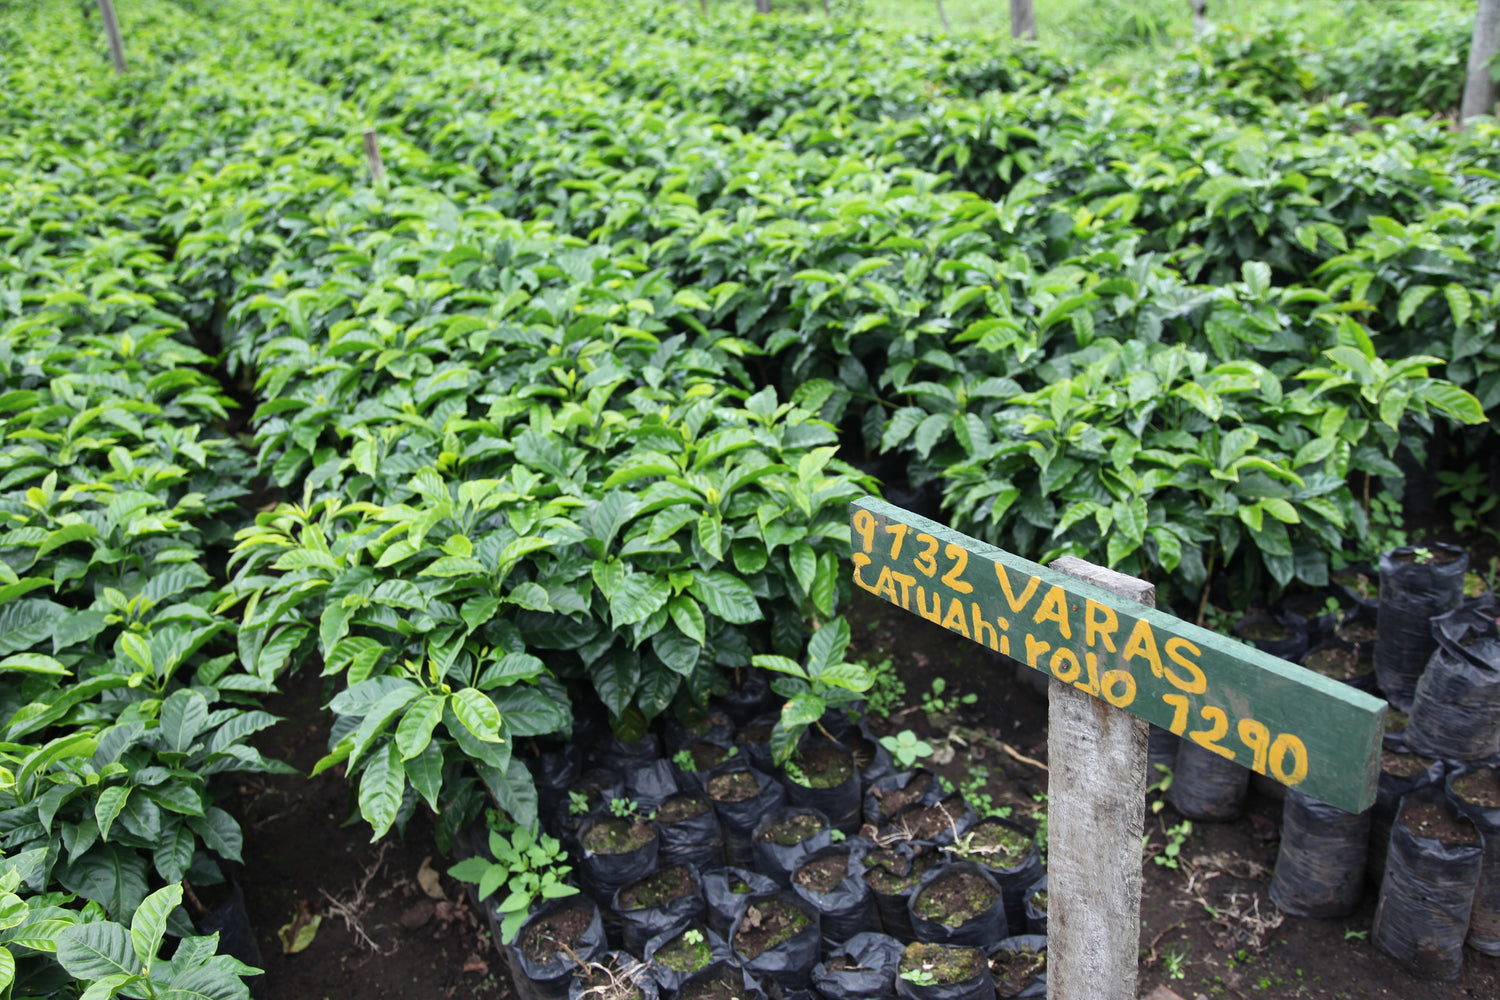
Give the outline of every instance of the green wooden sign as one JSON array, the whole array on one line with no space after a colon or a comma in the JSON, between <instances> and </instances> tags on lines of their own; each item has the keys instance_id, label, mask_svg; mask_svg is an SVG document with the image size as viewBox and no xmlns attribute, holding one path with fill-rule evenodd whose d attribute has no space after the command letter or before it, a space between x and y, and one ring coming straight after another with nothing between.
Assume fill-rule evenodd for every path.
<instances>
[{"instance_id":1,"label":"green wooden sign","mask_svg":"<svg viewBox=\"0 0 1500 1000\"><path fill-rule=\"evenodd\" d=\"M851 536L855 584L865 591L1034 668L1313 797L1354 813L1368 807L1375 799L1385 704L1382 700L1245 645L1046 568L871 497L851 504Z\"/></svg>"}]
</instances>

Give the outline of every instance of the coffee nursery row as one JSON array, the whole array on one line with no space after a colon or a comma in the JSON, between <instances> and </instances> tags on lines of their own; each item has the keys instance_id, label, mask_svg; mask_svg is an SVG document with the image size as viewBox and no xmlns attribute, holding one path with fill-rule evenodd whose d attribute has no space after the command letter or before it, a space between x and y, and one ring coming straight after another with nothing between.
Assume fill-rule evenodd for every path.
<instances>
[{"instance_id":1,"label":"coffee nursery row","mask_svg":"<svg viewBox=\"0 0 1500 1000\"><path fill-rule=\"evenodd\" d=\"M1320 49L1285 33L1218 32L1130 88L1035 49L726 12L703 22L680 2L130 0L119 8L131 68L112 77L97 16L87 4L27 0L0 11L0 421L0 835L0 975L14 996L243 996L245 968L194 927L200 892L241 856L242 830L220 803L222 775L288 770L248 742L277 721L261 706L291 672L322 673L335 720L323 768L341 768L376 839L423 809L511 927L530 901L561 893L538 820L569 846L615 944L646 944L656 900L693 899L694 935L654 943L718 960L772 945L780 927L799 951L771 980L798 989L837 922L810 909L815 882L872 884L886 932L927 919L908 854L884 829L890 816L875 743L827 789L812 779L819 749L870 676L847 658L847 501L876 492L1033 559L1073 554L1147 578L1190 618L1315 592L1398 542L1403 482L1418 474L1461 530L1493 532L1500 351L1496 338L1500 133L1487 121L1460 132L1438 116L1457 94L1446 47L1462 43L1462 17L1386 33L1356 53ZM625 761L677 724L713 725L710 697L749 698L769 670L784 705L726 794L674 762L689 799L668 800L662 760L587 789L583 827L540 762L584 720L604 720ZM1030 930L1031 847L1014 882L989 855L1016 845L929 784L917 833L960 858L987 937ZM696 857L667 830L713 816L745 887L797 889L733 912L734 882L648 881L597 859L645 836L667 862ZM781 789L799 820L767 840L737 804ZM899 959L887 941L857 938L827 955L829 975ZM937 972L979 972L966 958L900 980L923 997ZM360 138L369 129L384 163L375 177ZM1474 758L1473 748L1424 747L1435 758ZM474 838L489 810L499 839Z\"/></svg>"}]
</instances>

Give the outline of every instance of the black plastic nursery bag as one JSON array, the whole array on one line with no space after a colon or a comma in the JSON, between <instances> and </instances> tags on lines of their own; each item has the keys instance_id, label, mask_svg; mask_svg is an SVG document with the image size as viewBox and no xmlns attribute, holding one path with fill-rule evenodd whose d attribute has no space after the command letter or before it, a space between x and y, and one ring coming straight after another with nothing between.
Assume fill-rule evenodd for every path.
<instances>
[{"instance_id":1,"label":"black plastic nursery bag","mask_svg":"<svg viewBox=\"0 0 1500 1000\"><path fill-rule=\"evenodd\" d=\"M1362 898L1371 826L1370 810L1352 814L1312 798L1294 788L1288 788L1284 799L1281 842L1269 894L1280 911L1293 916L1324 918L1345 916L1353 912Z\"/></svg>"},{"instance_id":2,"label":"black plastic nursery bag","mask_svg":"<svg viewBox=\"0 0 1500 1000\"><path fill-rule=\"evenodd\" d=\"M514 986L521 1000L563 1000L567 997L570 983L578 961L588 962L596 960L608 950L598 907L584 897L574 896L542 906L528 918L519 930L514 944L506 948ZM543 932L544 926L556 916L567 912L586 913L587 923L581 935L564 949Z\"/></svg>"},{"instance_id":3,"label":"black plastic nursery bag","mask_svg":"<svg viewBox=\"0 0 1500 1000\"><path fill-rule=\"evenodd\" d=\"M907 903L912 927L918 941L985 948L1010 935L1003 894L992 876L984 868L969 862L953 862L936 867L926 875ZM949 900L957 886L967 886L969 891L963 898L963 907L983 905L978 911L965 914L965 909Z\"/></svg>"},{"instance_id":4,"label":"black plastic nursery bag","mask_svg":"<svg viewBox=\"0 0 1500 1000\"><path fill-rule=\"evenodd\" d=\"M1412 705L1417 682L1436 647L1429 620L1459 608L1463 598L1463 582L1469 559L1467 551L1457 546L1435 543L1426 548L1433 555L1432 561L1417 561L1420 554L1415 547L1401 547L1384 554L1380 560L1380 597L1377 614L1378 632L1374 650L1376 674L1380 688L1390 702L1406 712Z\"/></svg>"},{"instance_id":5,"label":"black plastic nursery bag","mask_svg":"<svg viewBox=\"0 0 1500 1000\"><path fill-rule=\"evenodd\" d=\"M726 940L733 924L752 896L773 893L780 887L771 878L749 869L734 867L703 873L702 884L707 911L706 918L709 928Z\"/></svg>"},{"instance_id":6,"label":"black plastic nursery bag","mask_svg":"<svg viewBox=\"0 0 1500 1000\"><path fill-rule=\"evenodd\" d=\"M1500 753L1500 630L1496 626L1495 607L1461 609L1432 619L1432 634L1438 645L1417 684L1406 734L1408 746L1416 752L1449 760L1481 761Z\"/></svg>"},{"instance_id":7,"label":"black plastic nursery bag","mask_svg":"<svg viewBox=\"0 0 1500 1000\"><path fill-rule=\"evenodd\" d=\"M827 947L834 948L858 934L878 930L880 926L872 891L864 879L864 867L861 861L863 849L846 843L823 848L802 857L792 875L791 886L795 893L819 911L823 940ZM841 861L845 866L845 874L827 891L808 883L814 867L830 863L837 865Z\"/></svg>"},{"instance_id":8,"label":"black plastic nursery bag","mask_svg":"<svg viewBox=\"0 0 1500 1000\"><path fill-rule=\"evenodd\" d=\"M895 994L895 981L904 945L895 938L876 932L863 932L850 937L845 943L830 950L826 961L816 964L813 975L814 988L826 1000L883 1000Z\"/></svg>"}]
</instances>

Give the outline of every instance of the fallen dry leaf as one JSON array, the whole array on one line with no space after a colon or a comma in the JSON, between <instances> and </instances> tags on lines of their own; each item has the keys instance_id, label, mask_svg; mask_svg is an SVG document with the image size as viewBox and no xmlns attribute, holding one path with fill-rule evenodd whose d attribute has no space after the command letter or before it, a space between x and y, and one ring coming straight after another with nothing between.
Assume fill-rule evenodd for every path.
<instances>
[{"instance_id":1,"label":"fallen dry leaf","mask_svg":"<svg viewBox=\"0 0 1500 1000\"><path fill-rule=\"evenodd\" d=\"M433 900L446 901L447 897L440 883L440 874L430 866L431 857L424 857L416 875L417 881L424 893Z\"/></svg>"},{"instance_id":2,"label":"fallen dry leaf","mask_svg":"<svg viewBox=\"0 0 1500 1000\"><path fill-rule=\"evenodd\" d=\"M486 962L476 954L469 954L462 969L462 973L473 973L488 974L488 966Z\"/></svg>"},{"instance_id":3,"label":"fallen dry leaf","mask_svg":"<svg viewBox=\"0 0 1500 1000\"><path fill-rule=\"evenodd\" d=\"M292 921L280 928L277 932L285 954L296 954L306 949L313 941L320 926L322 917L313 911L310 903L304 900L298 900L296 913Z\"/></svg>"}]
</instances>

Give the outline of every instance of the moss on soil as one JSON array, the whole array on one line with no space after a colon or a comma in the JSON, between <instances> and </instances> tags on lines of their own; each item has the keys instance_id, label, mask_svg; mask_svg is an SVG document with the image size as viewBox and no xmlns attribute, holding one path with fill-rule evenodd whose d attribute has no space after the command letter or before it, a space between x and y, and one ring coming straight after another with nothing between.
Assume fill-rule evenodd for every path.
<instances>
[{"instance_id":1,"label":"moss on soil","mask_svg":"<svg viewBox=\"0 0 1500 1000\"><path fill-rule=\"evenodd\" d=\"M644 822L615 817L606 817L597 821L586 831L581 839L583 846L591 852L597 854L617 855L636 850L648 843L655 835L651 826Z\"/></svg>"},{"instance_id":2,"label":"moss on soil","mask_svg":"<svg viewBox=\"0 0 1500 1000\"><path fill-rule=\"evenodd\" d=\"M666 967L681 973L694 972L707 966L712 960L712 951L705 934L701 928L690 927L685 929L655 953L652 960ZM699 938L696 942L687 940L687 935L695 930Z\"/></svg>"},{"instance_id":3,"label":"moss on soil","mask_svg":"<svg viewBox=\"0 0 1500 1000\"><path fill-rule=\"evenodd\" d=\"M924 972L931 976L931 983L937 985L949 985L964 982L982 973L987 965L984 952L977 948L948 946L931 943L916 942L905 947L897 974L903 976L909 972Z\"/></svg>"},{"instance_id":4,"label":"moss on soil","mask_svg":"<svg viewBox=\"0 0 1500 1000\"><path fill-rule=\"evenodd\" d=\"M819 747L797 755L797 764L807 781L798 783L810 788L821 789L837 788L849 781L855 774L853 758L848 752L829 747Z\"/></svg>"},{"instance_id":5,"label":"moss on soil","mask_svg":"<svg viewBox=\"0 0 1500 1000\"><path fill-rule=\"evenodd\" d=\"M1033 844L1033 838L1024 832L1016 830L999 823L990 822L979 825L957 842L953 850L961 859L972 861L991 869L1001 870L1015 867L1029 857Z\"/></svg>"},{"instance_id":6,"label":"moss on soil","mask_svg":"<svg viewBox=\"0 0 1500 1000\"><path fill-rule=\"evenodd\" d=\"M971 871L960 871L939 876L922 888L913 900L913 911L924 918L950 928L956 928L993 907L1000 895L990 884Z\"/></svg>"},{"instance_id":7,"label":"moss on soil","mask_svg":"<svg viewBox=\"0 0 1500 1000\"><path fill-rule=\"evenodd\" d=\"M771 899L760 903L752 903L746 909L736 926L734 945L735 951L747 958L753 959L787 941L809 925L808 917L797 907L780 900Z\"/></svg>"},{"instance_id":8,"label":"moss on soil","mask_svg":"<svg viewBox=\"0 0 1500 1000\"><path fill-rule=\"evenodd\" d=\"M653 873L626 886L620 894L620 907L625 910L650 909L691 894L697 889L690 871L684 866L672 866Z\"/></svg>"},{"instance_id":9,"label":"moss on soil","mask_svg":"<svg viewBox=\"0 0 1500 1000\"><path fill-rule=\"evenodd\" d=\"M809 813L801 813L769 827L761 834L760 839L764 842L777 844L786 847L791 847L801 843L823 830L823 826L815 816Z\"/></svg>"},{"instance_id":10,"label":"moss on soil","mask_svg":"<svg viewBox=\"0 0 1500 1000\"><path fill-rule=\"evenodd\" d=\"M913 890L921 879L938 861L935 851L926 851L908 860L898 855L887 852L877 852L866 857L867 869L864 876L867 883L876 892L886 896L897 896Z\"/></svg>"},{"instance_id":11,"label":"moss on soil","mask_svg":"<svg viewBox=\"0 0 1500 1000\"><path fill-rule=\"evenodd\" d=\"M714 776L707 783L707 792L713 800L724 802L743 802L754 798L762 792L754 774L747 770L736 770Z\"/></svg>"}]
</instances>

